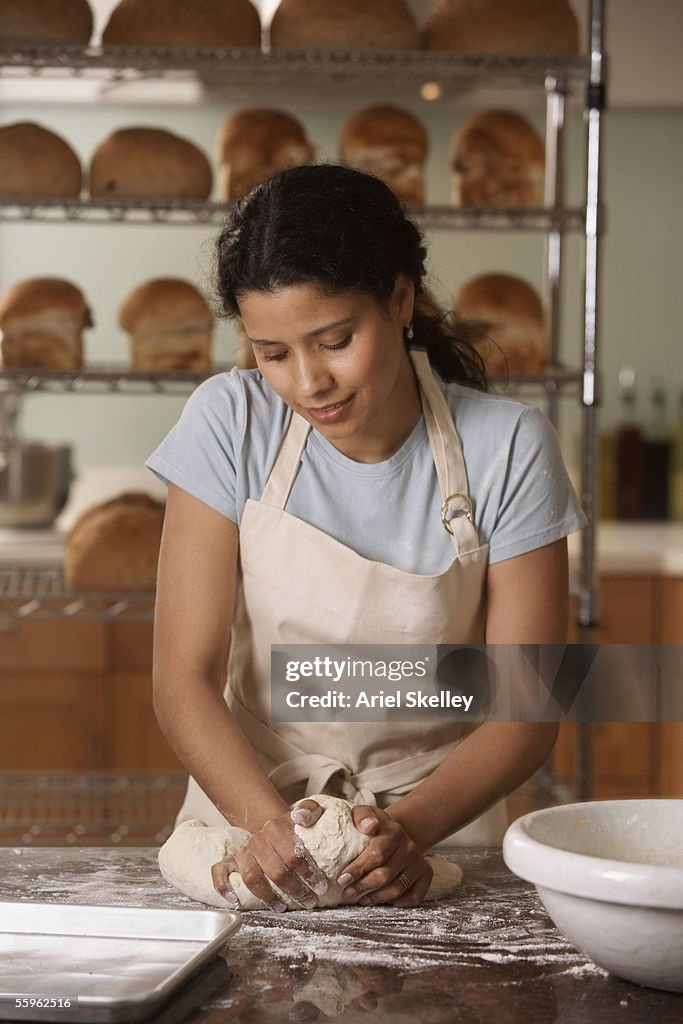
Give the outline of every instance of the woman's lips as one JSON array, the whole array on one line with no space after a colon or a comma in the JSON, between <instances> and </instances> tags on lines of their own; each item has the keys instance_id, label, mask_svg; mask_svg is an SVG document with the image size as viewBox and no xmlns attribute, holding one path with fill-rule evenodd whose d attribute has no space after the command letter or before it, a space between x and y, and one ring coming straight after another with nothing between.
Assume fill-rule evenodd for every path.
<instances>
[{"instance_id":1,"label":"woman's lips","mask_svg":"<svg viewBox=\"0 0 683 1024\"><path fill-rule=\"evenodd\" d=\"M344 417L351 403L353 395L345 400L322 407L314 408L307 408L306 413L313 419L318 422L326 424L337 422Z\"/></svg>"}]
</instances>

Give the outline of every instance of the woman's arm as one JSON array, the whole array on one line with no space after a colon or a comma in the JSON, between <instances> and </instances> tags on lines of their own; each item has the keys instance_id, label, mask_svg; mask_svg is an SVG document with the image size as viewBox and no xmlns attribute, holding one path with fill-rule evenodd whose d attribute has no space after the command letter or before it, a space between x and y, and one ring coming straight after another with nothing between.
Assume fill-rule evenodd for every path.
<instances>
[{"instance_id":1,"label":"woman's arm","mask_svg":"<svg viewBox=\"0 0 683 1024\"><path fill-rule=\"evenodd\" d=\"M554 723L485 722L459 744L429 777L388 808L384 814L402 827L419 851L423 851L468 823L527 779L547 758L555 742L558 726ZM531 552L490 566L487 575L487 644L552 644L565 642L568 619L568 573L566 540L562 539ZM350 866L353 879L363 879L354 888L370 890L378 879L368 872L377 864L388 862L391 844L400 841L381 821L373 844ZM412 905L416 895L411 889L404 897L391 899L401 887L394 884L390 890L379 889L369 898L374 902L390 902L400 906ZM416 870L415 852L411 851L406 873L411 880ZM367 815L367 808L356 808L353 817ZM383 831L387 831L386 850L380 847ZM391 859L396 864L396 855L392 852Z\"/></svg>"},{"instance_id":2,"label":"woman's arm","mask_svg":"<svg viewBox=\"0 0 683 1024\"><path fill-rule=\"evenodd\" d=\"M328 886L323 874L311 860L297 855L289 807L263 772L253 750L232 717L223 697L237 577L238 531L236 525L178 487L170 485L159 561L154 632L154 707L161 729L179 758L220 812L232 823L256 834L236 866L251 891L275 909L281 909L264 874L305 905ZM229 896L228 873L224 870L215 877L223 893Z\"/></svg>"},{"instance_id":3,"label":"woman's arm","mask_svg":"<svg viewBox=\"0 0 683 1024\"><path fill-rule=\"evenodd\" d=\"M161 728L176 754L215 805L231 823L254 832L268 819L283 813L288 807L262 770L251 747L235 723L223 698L234 604L237 572L238 532L235 524L186 492L170 484L159 560L154 631L154 709Z\"/></svg>"}]
</instances>

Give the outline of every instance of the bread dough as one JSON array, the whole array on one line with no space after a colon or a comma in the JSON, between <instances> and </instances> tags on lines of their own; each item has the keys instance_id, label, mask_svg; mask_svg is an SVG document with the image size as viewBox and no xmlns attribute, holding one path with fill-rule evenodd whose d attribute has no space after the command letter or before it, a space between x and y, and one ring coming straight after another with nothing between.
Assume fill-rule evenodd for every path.
<instances>
[{"instance_id":1,"label":"bread dough","mask_svg":"<svg viewBox=\"0 0 683 1024\"><path fill-rule=\"evenodd\" d=\"M203 903L220 908L230 908L231 904L214 888L210 868L219 861L236 853L248 841L250 834L243 829L231 826L207 826L203 821L193 819L182 823L160 849L158 859L161 873L168 882L186 895ZM371 839L355 829L351 812L353 805L345 800L323 794L310 797L324 808L324 812L315 824L309 827L294 825L295 834L329 880L329 887L326 893L316 898L316 907L338 906L343 887L337 884L336 879L344 867L364 850ZM459 867L442 857L434 855L426 858L435 873L424 900L431 901L449 897L461 883L463 875ZM230 883L239 900L241 910L265 909L265 904L248 890L237 871L230 874ZM272 886L289 909L302 909L300 905L271 882Z\"/></svg>"}]
</instances>

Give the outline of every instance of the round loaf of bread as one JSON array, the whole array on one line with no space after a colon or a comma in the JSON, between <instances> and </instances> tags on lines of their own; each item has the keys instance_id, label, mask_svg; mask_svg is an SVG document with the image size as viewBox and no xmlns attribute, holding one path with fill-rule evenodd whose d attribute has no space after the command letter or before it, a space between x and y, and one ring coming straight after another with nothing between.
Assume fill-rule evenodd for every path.
<instances>
[{"instance_id":1,"label":"round loaf of bread","mask_svg":"<svg viewBox=\"0 0 683 1024\"><path fill-rule=\"evenodd\" d=\"M579 32L577 20L568 0L435 0L430 10L424 28L425 44L428 49L466 53L495 54L573 54L579 52Z\"/></svg>"},{"instance_id":2,"label":"round loaf of bread","mask_svg":"<svg viewBox=\"0 0 683 1024\"><path fill-rule=\"evenodd\" d=\"M209 370L211 366L211 347L214 316L205 298L191 283L179 278L157 278L145 282L134 289L122 304L119 311L119 324L129 335L129 353L131 369L141 371L168 371L177 370L200 371Z\"/></svg>"},{"instance_id":3,"label":"round loaf of bread","mask_svg":"<svg viewBox=\"0 0 683 1024\"><path fill-rule=\"evenodd\" d=\"M132 127L117 130L97 147L91 159L89 175L89 189L93 197L140 199L175 199L206 200L212 191L212 170L205 153L191 142L166 130L147 127Z\"/></svg>"},{"instance_id":4,"label":"round loaf of bread","mask_svg":"<svg viewBox=\"0 0 683 1024\"><path fill-rule=\"evenodd\" d=\"M402 0L281 0L272 20L270 31L271 45L279 48L321 50L403 50L418 49L421 45L420 31L409 9Z\"/></svg>"},{"instance_id":5,"label":"round loaf of bread","mask_svg":"<svg viewBox=\"0 0 683 1024\"><path fill-rule=\"evenodd\" d=\"M60 278L43 277L26 279L7 289L0 297L0 321L2 361L5 368L37 368L61 370L80 369L83 364L83 348L82 331L93 324L90 309L81 290L70 282Z\"/></svg>"},{"instance_id":6,"label":"round loaf of bread","mask_svg":"<svg viewBox=\"0 0 683 1024\"><path fill-rule=\"evenodd\" d=\"M57 134L31 122L20 122L0 127L0 194L6 196L29 197L33 196L74 197L80 195L82 184L82 172L79 159L69 145Z\"/></svg>"},{"instance_id":7,"label":"round loaf of bread","mask_svg":"<svg viewBox=\"0 0 683 1024\"><path fill-rule=\"evenodd\" d=\"M429 143L427 132L419 120L410 112L394 106L379 105L365 108L351 115L343 124L338 137L339 158L341 163L381 178L403 203L420 204L424 203L424 164L428 153Z\"/></svg>"},{"instance_id":8,"label":"round loaf of bread","mask_svg":"<svg viewBox=\"0 0 683 1024\"><path fill-rule=\"evenodd\" d=\"M103 45L230 48L261 47L261 24L258 12L249 0L122 0L112 12L103 33Z\"/></svg>"},{"instance_id":9,"label":"round loaf of bread","mask_svg":"<svg viewBox=\"0 0 683 1024\"><path fill-rule=\"evenodd\" d=\"M91 9L87 0L0 0L0 45L21 43L38 44L89 44L93 29L93 18Z\"/></svg>"},{"instance_id":10,"label":"round loaf of bread","mask_svg":"<svg viewBox=\"0 0 683 1024\"><path fill-rule=\"evenodd\" d=\"M244 195L254 186L266 180L278 171L310 162L314 159L314 150L307 137L304 127L295 118L281 110L268 108L247 108L238 111L224 121L219 130L216 142L216 153L219 164L219 195L222 202L233 201Z\"/></svg>"},{"instance_id":11,"label":"round loaf of bread","mask_svg":"<svg viewBox=\"0 0 683 1024\"><path fill-rule=\"evenodd\" d=\"M473 116L463 123L454 134L451 145L452 201L456 205L515 207L541 207L544 201L545 154L543 141L532 125L522 117L512 112L503 110L487 110Z\"/></svg>"},{"instance_id":12,"label":"round loaf of bread","mask_svg":"<svg viewBox=\"0 0 683 1024\"><path fill-rule=\"evenodd\" d=\"M532 285L519 277L498 273L476 276L462 286L455 297L456 312L463 318L477 324L483 337L478 346L489 374L533 374L542 372L548 362L548 347L542 303L539 295Z\"/></svg>"},{"instance_id":13,"label":"round loaf of bread","mask_svg":"<svg viewBox=\"0 0 683 1024\"><path fill-rule=\"evenodd\" d=\"M64 575L66 587L69 591L127 592L132 591L152 592L156 585L156 575L165 506L143 492L126 492L110 500L87 509L74 524L65 541L64 562Z\"/></svg>"}]
</instances>

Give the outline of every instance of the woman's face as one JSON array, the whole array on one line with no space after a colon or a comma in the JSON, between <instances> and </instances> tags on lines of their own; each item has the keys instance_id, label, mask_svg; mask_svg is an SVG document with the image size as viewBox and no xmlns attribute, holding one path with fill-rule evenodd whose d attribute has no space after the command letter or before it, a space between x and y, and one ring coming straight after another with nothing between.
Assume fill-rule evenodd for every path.
<instances>
[{"instance_id":1,"label":"woman's face","mask_svg":"<svg viewBox=\"0 0 683 1024\"><path fill-rule=\"evenodd\" d=\"M387 306L381 305L373 297L350 292L327 295L307 284L284 287L273 293L248 292L239 299L240 312L260 370L268 385L290 406L347 456L359 462L384 461L400 447L420 416L420 401L412 367L403 342L404 327L412 319L414 291L410 280L400 277Z\"/></svg>"}]
</instances>

